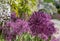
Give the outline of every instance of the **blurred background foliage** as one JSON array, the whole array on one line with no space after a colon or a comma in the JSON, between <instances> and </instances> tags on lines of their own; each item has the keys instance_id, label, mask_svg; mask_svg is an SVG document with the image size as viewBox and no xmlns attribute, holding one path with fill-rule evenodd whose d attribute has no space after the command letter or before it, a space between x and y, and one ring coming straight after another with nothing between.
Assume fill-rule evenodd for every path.
<instances>
[{"instance_id":1,"label":"blurred background foliage","mask_svg":"<svg viewBox=\"0 0 60 41\"><path fill-rule=\"evenodd\" d=\"M16 13L16 15L20 17L24 17L26 15L30 15L35 9L36 11L36 0L9 0L9 3L11 7L11 11L17 12Z\"/></svg>"}]
</instances>

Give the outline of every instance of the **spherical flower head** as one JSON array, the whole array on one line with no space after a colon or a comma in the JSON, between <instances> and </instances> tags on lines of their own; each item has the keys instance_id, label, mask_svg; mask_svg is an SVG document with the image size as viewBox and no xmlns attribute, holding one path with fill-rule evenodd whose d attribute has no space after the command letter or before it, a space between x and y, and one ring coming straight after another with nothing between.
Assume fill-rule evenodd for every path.
<instances>
[{"instance_id":1,"label":"spherical flower head","mask_svg":"<svg viewBox=\"0 0 60 41\"><path fill-rule=\"evenodd\" d=\"M32 32L32 36L33 35L43 34L41 33L45 34L48 38L50 36L55 32L54 23L51 22L50 19L51 21L51 16L50 15L40 11L41 12L37 11L39 12L34 12L32 16L30 18L28 22L29 22L29 25Z\"/></svg>"},{"instance_id":2,"label":"spherical flower head","mask_svg":"<svg viewBox=\"0 0 60 41\"><path fill-rule=\"evenodd\" d=\"M25 33L25 32L30 32L30 29L28 24L28 22L25 21L24 20L18 19L16 20L16 22L15 22L17 27L16 27L16 30L15 31L17 30L17 31L19 34ZM17 29L18 29L18 30Z\"/></svg>"},{"instance_id":3,"label":"spherical flower head","mask_svg":"<svg viewBox=\"0 0 60 41\"><path fill-rule=\"evenodd\" d=\"M13 41L11 40L16 38L16 34L17 33L13 32L11 25L12 23L10 21L6 23L3 27L2 34L3 34L5 39L7 40L5 41Z\"/></svg>"},{"instance_id":4,"label":"spherical flower head","mask_svg":"<svg viewBox=\"0 0 60 41\"><path fill-rule=\"evenodd\" d=\"M21 34L30 32L29 25L28 27L28 22L25 21L20 19L16 19L16 21L11 21L11 20L6 22L6 23L3 29L3 34L4 34L6 39L9 40L17 38L16 37L16 35L23 35Z\"/></svg>"}]
</instances>

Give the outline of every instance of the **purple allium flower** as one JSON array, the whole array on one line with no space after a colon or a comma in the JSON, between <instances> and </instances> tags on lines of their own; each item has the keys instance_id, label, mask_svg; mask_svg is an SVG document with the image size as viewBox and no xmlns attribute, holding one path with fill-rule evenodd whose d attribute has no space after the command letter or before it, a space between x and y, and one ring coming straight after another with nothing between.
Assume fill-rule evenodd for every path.
<instances>
[{"instance_id":1,"label":"purple allium flower","mask_svg":"<svg viewBox=\"0 0 60 41\"><path fill-rule=\"evenodd\" d=\"M15 39L16 38L16 35L22 35L23 33L27 33L30 32L30 29L28 25L28 22L27 22L18 18L17 19L15 17L13 14L14 18L12 17L13 19L9 21L6 22L3 28L3 33L6 39L8 40ZM14 19L16 19L15 22ZM13 21L12 21L13 20Z\"/></svg>"},{"instance_id":2,"label":"purple allium flower","mask_svg":"<svg viewBox=\"0 0 60 41\"><path fill-rule=\"evenodd\" d=\"M43 12L34 12L32 16L30 18L28 22L29 22L29 25L32 32L32 35L36 35L44 33L42 34L45 34L48 38L50 36L55 32L54 23L51 22L50 19L51 21L51 16L50 15Z\"/></svg>"}]
</instances>

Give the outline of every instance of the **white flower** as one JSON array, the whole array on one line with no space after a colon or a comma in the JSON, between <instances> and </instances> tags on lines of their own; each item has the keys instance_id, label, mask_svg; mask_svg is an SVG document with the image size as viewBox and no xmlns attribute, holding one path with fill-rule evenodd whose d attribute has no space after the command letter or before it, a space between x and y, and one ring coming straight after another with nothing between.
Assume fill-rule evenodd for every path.
<instances>
[{"instance_id":1,"label":"white flower","mask_svg":"<svg viewBox=\"0 0 60 41\"><path fill-rule=\"evenodd\" d=\"M6 3L2 4L4 3L0 3L0 22L5 21L3 20L9 18L8 15L9 17L11 13L10 12L10 5Z\"/></svg>"}]
</instances>

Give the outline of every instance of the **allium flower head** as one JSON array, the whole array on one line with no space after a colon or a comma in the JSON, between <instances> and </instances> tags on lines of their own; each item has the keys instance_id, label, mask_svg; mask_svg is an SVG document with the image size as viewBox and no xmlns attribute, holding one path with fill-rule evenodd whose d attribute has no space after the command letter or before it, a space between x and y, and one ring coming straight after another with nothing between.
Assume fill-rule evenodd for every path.
<instances>
[{"instance_id":1,"label":"allium flower head","mask_svg":"<svg viewBox=\"0 0 60 41\"><path fill-rule=\"evenodd\" d=\"M48 37L52 35L55 31L54 24L49 20L51 20L51 16L50 15L43 12L34 12L32 16L30 18L28 22L29 22L29 25L32 32L32 35L36 35L44 33L42 34L44 34Z\"/></svg>"},{"instance_id":2,"label":"allium flower head","mask_svg":"<svg viewBox=\"0 0 60 41\"><path fill-rule=\"evenodd\" d=\"M14 16L14 17L11 18L15 18L16 20L14 21L14 19L11 20L6 22L3 28L3 34L4 34L7 40L10 40L10 39L16 38L16 35L22 35L22 34L30 31L28 24L26 21L22 20L21 19L17 18L17 20L14 15L11 15ZM13 20L13 21L12 20Z\"/></svg>"}]
</instances>

